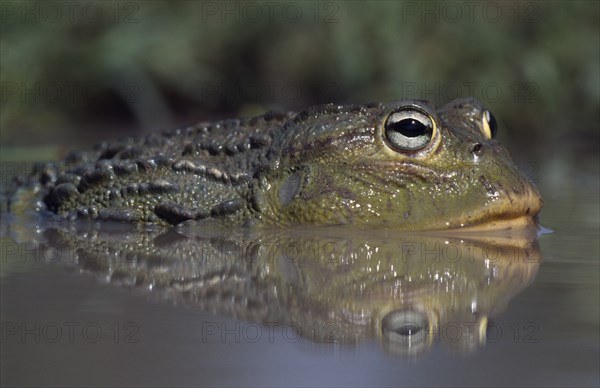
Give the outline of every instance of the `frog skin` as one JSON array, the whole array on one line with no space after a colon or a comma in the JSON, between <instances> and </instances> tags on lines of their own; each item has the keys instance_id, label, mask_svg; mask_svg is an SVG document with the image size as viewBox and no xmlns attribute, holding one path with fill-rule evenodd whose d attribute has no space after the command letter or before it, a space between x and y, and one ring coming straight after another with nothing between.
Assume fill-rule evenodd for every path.
<instances>
[{"instance_id":1,"label":"frog skin","mask_svg":"<svg viewBox=\"0 0 600 388\"><path fill-rule=\"evenodd\" d=\"M265 230L241 228L217 229L190 227L137 231L133 228L98 228L93 225L74 225L44 228L28 236L21 234L22 241L32 242L40 261L75 269L69 273L95 276L101 281L153 298L246 321L292 328L309 341L355 344L368 340L378 340L384 348L393 352L413 355L427 351L435 342L449 345L461 352L474 350L484 345L488 322L500 315L512 299L534 280L542 259L536 234L511 231L506 235L491 234L435 235L372 230L349 234L347 228ZM13 261L9 257L6 272Z\"/></svg>"},{"instance_id":2,"label":"frog skin","mask_svg":"<svg viewBox=\"0 0 600 388\"><path fill-rule=\"evenodd\" d=\"M91 150L70 152L63 161L39 166L29 179L19 184L9 197L8 209L15 214L21 214L32 208L66 220L84 219L121 221L139 224L175 225L187 221L234 226L239 225L283 226L296 225L343 225L396 227L400 230L433 230L470 227L498 227L507 223L532 225L543 204L538 190L516 166L505 149L494 138L497 124L490 112L474 99L460 99L449 103L437 110L426 101L402 101L341 106L331 104L313 107L299 113L269 113L257 117L199 124L184 128L153 133L143 137L99 144Z\"/></svg>"}]
</instances>

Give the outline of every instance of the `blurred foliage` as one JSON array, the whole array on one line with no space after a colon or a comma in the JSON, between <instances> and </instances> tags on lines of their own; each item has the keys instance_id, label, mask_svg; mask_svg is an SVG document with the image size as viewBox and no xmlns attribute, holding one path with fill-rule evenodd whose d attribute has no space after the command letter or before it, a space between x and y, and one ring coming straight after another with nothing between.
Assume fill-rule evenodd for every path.
<instances>
[{"instance_id":1,"label":"blurred foliage","mask_svg":"<svg viewBox=\"0 0 600 388\"><path fill-rule=\"evenodd\" d=\"M2 1L1 54L2 109L0 121L2 146L53 144L82 144L93 140L204 120L262 113L265 109L297 109L323 102L355 103L425 97L440 105L456 97L474 95L489 107L502 124L500 136L523 161L536 163L540 159L553 171L563 169L568 176L570 167L597 169L598 159L600 100L600 22L599 1L474 2L424 2L407 1L331 2L89 1L60 3Z\"/></svg>"}]
</instances>

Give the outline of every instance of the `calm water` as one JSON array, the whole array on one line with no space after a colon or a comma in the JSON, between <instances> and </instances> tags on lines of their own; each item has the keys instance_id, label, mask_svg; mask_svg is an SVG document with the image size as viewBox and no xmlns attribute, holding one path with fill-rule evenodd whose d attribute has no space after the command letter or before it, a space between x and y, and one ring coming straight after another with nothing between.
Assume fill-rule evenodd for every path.
<instances>
[{"instance_id":1,"label":"calm water","mask_svg":"<svg viewBox=\"0 0 600 388\"><path fill-rule=\"evenodd\" d=\"M114 230L99 232L82 227L76 230L50 229L31 231L31 225L3 224L1 287L2 326L1 377L2 386L115 386L119 385L300 386L599 386L599 225L598 192L584 194L546 196L541 222L555 232L536 237L511 234L486 238L470 236L427 236L339 231L254 234L193 230L166 233Z\"/></svg>"}]
</instances>

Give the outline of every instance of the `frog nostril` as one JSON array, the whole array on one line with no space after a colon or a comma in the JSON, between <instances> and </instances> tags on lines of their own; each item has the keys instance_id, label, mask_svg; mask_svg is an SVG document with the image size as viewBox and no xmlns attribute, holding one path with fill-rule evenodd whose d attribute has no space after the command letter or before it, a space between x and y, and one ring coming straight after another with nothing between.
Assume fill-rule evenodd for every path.
<instances>
[{"instance_id":1,"label":"frog nostril","mask_svg":"<svg viewBox=\"0 0 600 388\"><path fill-rule=\"evenodd\" d=\"M470 147L470 152L471 152L476 155L480 155L483 153L482 144L480 143L472 143Z\"/></svg>"}]
</instances>

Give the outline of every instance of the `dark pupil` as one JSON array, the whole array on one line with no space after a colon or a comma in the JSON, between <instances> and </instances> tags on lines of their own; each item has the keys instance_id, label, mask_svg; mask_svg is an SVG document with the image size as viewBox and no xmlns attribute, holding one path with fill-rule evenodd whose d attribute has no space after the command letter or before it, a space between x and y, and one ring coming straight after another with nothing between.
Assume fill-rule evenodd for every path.
<instances>
[{"instance_id":1,"label":"dark pupil","mask_svg":"<svg viewBox=\"0 0 600 388\"><path fill-rule=\"evenodd\" d=\"M432 139L434 129L432 121L423 114L416 112L400 112L390 116L385 124L385 135L388 142L395 149L401 151L413 151L423 149Z\"/></svg>"},{"instance_id":2,"label":"dark pupil","mask_svg":"<svg viewBox=\"0 0 600 388\"><path fill-rule=\"evenodd\" d=\"M393 124L393 129L399 132L406 137L414 138L415 137L421 136L429 132L429 128L419 121L411 118L412 119L405 119Z\"/></svg>"},{"instance_id":3,"label":"dark pupil","mask_svg":"<svg viewBox=\"0 0 600 388\"><path fill-rule=\"evenodd\" d=\"M413 335L417 333L421 330L421 327L415 324L409 323L403 325L394 331L400 335L404 336L408 336Z\"/></svg>"}]
</instances>

